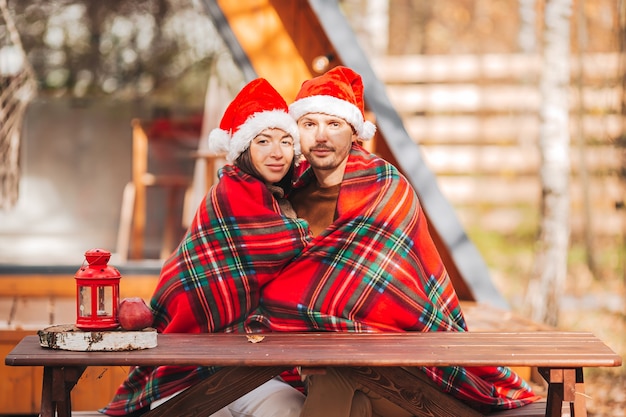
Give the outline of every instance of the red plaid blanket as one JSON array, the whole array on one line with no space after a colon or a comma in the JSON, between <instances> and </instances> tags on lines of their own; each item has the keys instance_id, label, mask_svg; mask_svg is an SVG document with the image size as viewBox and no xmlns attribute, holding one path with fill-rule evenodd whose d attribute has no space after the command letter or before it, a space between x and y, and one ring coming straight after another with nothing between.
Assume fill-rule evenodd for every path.
<instances>
[{"instance_id":1,"label":"red plaid blanket","mask_svg":"<svg viewBox=\"0 0 626 417\"><path fill-rule=\"evenodd\" d=\"M293 220L282 216L277 202L264 184L234 167L226 166L220 172L220 181L205 197L180 245L163 266L158 284L150 303L155 315L154 327L161 333L190 333L217 332L245 318L259 304L260 288L275 277L305 246L310 240L307 223L301 220ZM198 367L164 367L135 367L120 387L112 401L101 411L109 415L125 415L144 408L157 399L165 397L191 385L214 372L214 369Z\"/></svg>"},{"instance_id":2,"label":"red plaid blanket","mask_svg":"<svg viewBox=\"0 0 626 417\"><path fill-rule=\"evenodd\" d=\"M392 165L354 145L347 166L339 196L336 221L308 245L301 255L263 288L261 304L243 325L244 329L258 328L260 323L270 331L345 331L368 332L391 331L467 331L457 296L429 233L426 219L415 193L406 180ZM496 367L476 368L436 367L423 369L443 390L477 407L500 408L515 408L538 399L527 384L508 368ZM315 179L309 169L301 176L297 187Z\"/></svg>"},{"instance_id":3,"label":"red plaid blanket","mask_svg":"<svg viewBox=\"0 0 626 417\"><path fill-rule=\"evenodd\" d=\"M220 182L207 197L186 237L174 255L165 264L160 282L151 304L157 315L156 327L163 332L255 331L263 328L269 331L467 331L456 294L428 231L426 220L414 191L394 167L356 145L352 149L339 196L337 221L309 243L305 224L279 216L277 205L263 185L236 171L226 170ZM538 399L527 384L507 367L464 368L460 367L431 367L423 370L442 389L478 408L515 408ZM211 374L213 368L135 368L104 412L111 415L123 415L190 385ZM301 175L298 186L314 179L310 170Z\"/></svg>"}]
</instances>

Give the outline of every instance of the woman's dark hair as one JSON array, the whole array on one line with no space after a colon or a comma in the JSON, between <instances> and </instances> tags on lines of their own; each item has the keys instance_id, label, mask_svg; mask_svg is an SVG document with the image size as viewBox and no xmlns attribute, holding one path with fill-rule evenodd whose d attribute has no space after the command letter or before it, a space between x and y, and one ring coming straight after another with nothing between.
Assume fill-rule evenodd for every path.
<instances>
[{"instance_id":1,"label":"woman's dark hair","mask_svg":"<svg viewBox=\"0 0 626 417\"><path fill-rule=\"evenodd\" d=\"M250 153L250 146L243 151L234 162L234 165L240 168L244 172L258 179L263 182L265 182L265 180L255 167L254 167ZM282 188L286 195L291 190L295 167L295 157L294 157L286 174L280 182L272 184Z\"/></svg>"}]
</instances>

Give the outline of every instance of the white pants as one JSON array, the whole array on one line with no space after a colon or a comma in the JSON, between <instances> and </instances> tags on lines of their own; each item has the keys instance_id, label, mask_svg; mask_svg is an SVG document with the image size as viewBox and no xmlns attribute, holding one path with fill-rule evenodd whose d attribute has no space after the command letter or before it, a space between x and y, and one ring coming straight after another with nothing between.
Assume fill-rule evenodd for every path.
<instances>
[{"instance_id":1,"label":"white pants","mask_svg":"<svg viewBox=\"0 0 626 417\"><path fill-rule=\"evenodd\" d=\"M305 398L302 393L277 377L261 385L217 412L211 415L211 417L299 417ZM151 404L150 409L153 409L177 394L177 393L156 401Z\"/></svg>"}]
</instances>

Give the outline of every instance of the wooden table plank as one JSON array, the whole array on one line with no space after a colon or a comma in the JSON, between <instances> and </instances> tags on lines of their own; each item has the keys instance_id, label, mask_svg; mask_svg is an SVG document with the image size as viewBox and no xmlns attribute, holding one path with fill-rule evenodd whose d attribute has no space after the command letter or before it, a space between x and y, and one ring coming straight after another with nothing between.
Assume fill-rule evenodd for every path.
<instances>
[{"instance_id":1,"label":"wooden table plank","mask_svg":"<svg viewBox=\"0 0 626 417\"><path fill-rule=\"evenodd\" d=\"M549 384L546 416L560 417L563 400L574 401L574 406L584 417L586 409L583 398L580 402L574 394L582 381L582 367L620 366L622 358L591 333L577 332L539 331L502 333L482 332L377 333L373 334L341 333L270 333L257 343L250 343L244 334L176 334L158 335L158 347L144 350L116 352L75 352L56 350L40 347L38 336L26 336L5 358L5 364L12 366L45 366L47 379L44 377L42 415L51 417L55 412L67 415L70 407L69 390L77 378L70 376L62 381L60 375L55 383L51 378L73 368L83 369L88 366L143 365L147 366L174 365L218 366L231 371L236 370L259 377L249 386L245 387L246 391L286 367L298 366L314 368L327 367L348 367L366 383L372 382L380 394L398 402L400 406L415 413L427 405L428 410L418 416L428 415L432 411L444 415L438 409L442 407L446 410L457 403L446 397L433 400L431 392L426 402L404 394L406 387L429 386L421 379L416 382L404 375L400 378L397 373L410 371L409 367L430 366L460 366L511 365L539 367ZM207 401L219 400L215 407L231 400L227 385L219 388ZM192 390L175 397L177 403L186 401L187 395L195 394ZM172 403L164 408L156 408L155 415L170 410ZM206 388L198 388L198 395L203 398ZM470 415L460 408L453 414ZM395 381L393 384L379 384L381 380Z\"/></svg>"},{"instance_id":2,"label":"wooden table plank","mask_svg":"<svg viewBox=\"0 0 626 417\"><path fill-rule=\"evenodd\" d=\"M494 365L554 367L620 366L622 358L591 333L574 332L484 333L429 332L425 333L388 333L366 334L344 333L268 333L260 343L250 343L242 334L192 334L158 335L158 347L139 351L117 352L77 352L57 351L41 348L36 336L25 337L4 360L7 365L24 366L144 365L149 366L168 365L263 366L276 366L291 365L316 367L331 366L474 366Z\"/></svg>"}]
</instances>

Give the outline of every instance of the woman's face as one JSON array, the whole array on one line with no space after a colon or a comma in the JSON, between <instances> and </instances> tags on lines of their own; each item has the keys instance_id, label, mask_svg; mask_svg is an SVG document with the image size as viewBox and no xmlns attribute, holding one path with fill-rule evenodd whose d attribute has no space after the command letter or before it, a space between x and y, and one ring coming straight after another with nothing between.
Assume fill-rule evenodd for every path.
<instances>
[{"instance_id":1,"label":"woman's face","mask_svg":"<svg viewBox=\"0 0 626 417\"><path fill-rule=\"evenodd\" d=\"M267 183L277 183L286 175L291 165L294 155L294 142L292 136L281 129L273 128L262 130L251 142L250 147L250 155L253 166L261 175Z\"/></svg>"}]
</instances>

